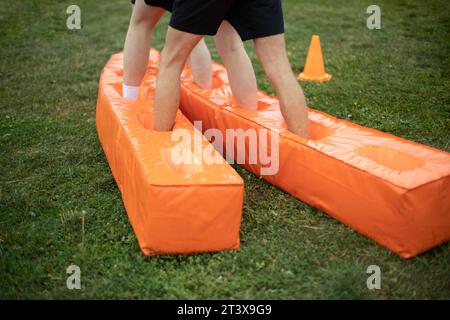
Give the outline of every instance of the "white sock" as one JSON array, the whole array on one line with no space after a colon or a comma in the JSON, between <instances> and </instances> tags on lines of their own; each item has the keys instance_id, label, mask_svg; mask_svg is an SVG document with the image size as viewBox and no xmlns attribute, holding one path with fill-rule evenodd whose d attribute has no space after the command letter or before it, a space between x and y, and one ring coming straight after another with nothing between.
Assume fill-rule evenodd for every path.
<instances>
[{"instance_id":1,"label":"white sock","mask_svg":"<svg viewBox=\"0 0 450 320\"><path fill-rule=\"evenodd\" d=\"M124 83L123 84L122 90L123 92L123 98L127 100L131 100L133 101L137 100L139 93L139 87L133 86L129 86Z\"/></svg>"}]
</instances>

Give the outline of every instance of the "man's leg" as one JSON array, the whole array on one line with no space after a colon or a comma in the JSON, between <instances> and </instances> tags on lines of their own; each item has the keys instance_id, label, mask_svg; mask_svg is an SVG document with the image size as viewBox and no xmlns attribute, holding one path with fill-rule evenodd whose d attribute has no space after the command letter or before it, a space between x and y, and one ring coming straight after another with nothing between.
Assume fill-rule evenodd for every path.
<instances>
[{"instance_id":1,"label":"man's leg","mask_svg":"<svg viewBox=\"0 0 450 320\"><path fill-rule=\"evenodd\" d=\"M245 109L252 110L257 110L257 88L256 79L252 64L246 52L242 41L239 35L229 22L224 20L221 24L216 36L214 38L218 52L225 65L233 94L239 106Z\"/></svg>"},{"instance_id":2,"label":"man's leg","mask_svg":"<svg viewBox=\"0 0 450 320\"><path fill-rule=\"evenodd\" d=\"M151 47L152 30L162 15L166 11L162 8L145 5L144 0L137 0L134 6L124 46L124 54L123 69L124 67L123 94L124 98L132 100L137 99L138 89L145 74L148 61L150 47Z\"/></svg>"},{"instance_id":3,"label":"man's leg","mask_svg":"<svg viewBox=\"0 0 450 320\"><path fill-rule=\"evenodd\" d=\"M203 38L194 48L192 51L188 61L192 71L194 82L199 86L204 89L210 89L212 86L212 61L210 53L208 48Z\"/></svg>"},{"instance_id":4,"label":"man's leg","mask_svg":"<svg viewBox=\"0 0 450 320\"><path fill-rule=\"evenodd\" d=\"M284 33L272 36L258 38L254 40L256 53L265 71L266 75L273 86L280 100L281 111L288 125L289 130L298 135L308 138L308 119L306 102L303 92L294 75L288 60L285 44Z\"/></svg>"},{"instance_id":5,"label":"man's leg","mask_svg":"<svg viewBox=\"0 0 450 320\"><path fill-rule=\"evenodd\" d=\"M188 57L195 45L201 40L203 36L180 31L169 26L167 32L165 45L161 54L161 58L156 87L154 105L154 130L161 131L168 131L172 129L176 113L178 109L180 99L179 94L181 72Z\"/></svg>"}]
</instances>

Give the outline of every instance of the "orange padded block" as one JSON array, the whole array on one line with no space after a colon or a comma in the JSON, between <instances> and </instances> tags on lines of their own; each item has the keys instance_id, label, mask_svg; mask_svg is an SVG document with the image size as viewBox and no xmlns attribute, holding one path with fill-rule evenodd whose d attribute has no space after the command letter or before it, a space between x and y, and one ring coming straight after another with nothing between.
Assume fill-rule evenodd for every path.
<instances>
[{"instance_id":1,"label":"orange padded block","mask_svg":"<svg viewBox=\"0 0 450 320\"><path fill-rule=\"evenodd\" d=\"M159 57L158 53L152 50L145 80L141 88L141 95L137 102L130 102L123 99L121 94L122 78L122 54L113 55L103 70L100 80L97 107L96 121L99 138L113 174L121 193L125 207L140 247L145 255L208 252L239 248L239 233L243 201L243 181L230 165L224 161L220 164L190 163L184 164L173 161L171 155L174 148L186 148L194 157L193 141L189 149L189 144L180 144L172 139L172 132L157 132L150 130L152 119L152 99ZM179 111L174 129L185 129L191 137L205 147L212 147Z\"/></svg>"},{"instance_id":2,"label":"orange padded block","mask_svg":"<svg viewBox=\"0 0 450 320\"><path fill-rule=\"evenodd\" d=\"M338 220L393 251L404 258L409 258L450 239L450 157L448 153L385 133L338 119L319 111L309 109L311 140L306 140L287 131L285 123L280 113L278 99L262 92L258 92L259 102L258 111L247 111L235 106L224 67L216 64L214 68L213 90L201 90L192 82L191 71L187 68L183 71L181 89L181 106L184 113L191 121L202 120L202 130L218 128L226 141L226 128L258 129L267 128L271 135L279 136L279 171L274 175L264 175L264 179L303 201L326 212ZM244 163L245 168L258 175L263 166L259 160L256 164ZM247 139L245 148L248 153L249 143Z\"/></svg>"}]
</instances>

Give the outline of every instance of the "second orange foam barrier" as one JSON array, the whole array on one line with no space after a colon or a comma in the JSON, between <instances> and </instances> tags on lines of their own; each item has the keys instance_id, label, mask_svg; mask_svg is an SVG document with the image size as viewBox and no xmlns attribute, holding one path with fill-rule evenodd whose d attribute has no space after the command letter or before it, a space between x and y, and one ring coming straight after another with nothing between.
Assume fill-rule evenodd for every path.
<instances>
[{"instance_id":1,"label":"second orange foam barrier","mask_svg":"<svg viewBox=\"0 0 450 320\"><path fill-rule=\"evenodd\" d=\"M305 202L323 211L404 258L410 258L450 239L450 155L442 151L343 120L337 119L325 113L309 108L310 130L310 141L288 132L280 111L278 99L263 92L258 91L258 111L248 111L235 106L225 68L218 64L214 64L214 89L202 90L193 83L191 71L186 67L182 76L181 91L181 105L183 113L192 121L202 121L202 130L219 129L225 139L222 147L236 159L237 147L233 142L234 149L226 148L229 141L226 131L231 128L245 130L268 131L261 139L277 138L280 148L271 150L268 143L265 150L259 150L256 161L252 161L250 139L245 140L245 153L243 167ZM272 159L279 162L275 173L265 174L263 170L267 165L267 160L260 157L261 153L272 153Z\"/></svg>"}]
</instances>

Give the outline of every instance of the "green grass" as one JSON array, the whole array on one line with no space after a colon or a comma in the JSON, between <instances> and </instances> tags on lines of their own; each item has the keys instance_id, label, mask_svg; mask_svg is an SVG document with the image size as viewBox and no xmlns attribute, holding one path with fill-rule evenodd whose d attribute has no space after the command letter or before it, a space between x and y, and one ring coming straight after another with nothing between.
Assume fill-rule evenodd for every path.
<instances>
[{"instance_id":1,"label":"green grass","mask_svg":"<svg viewBox=\"0 0 450 320\"><path fill-rule=\"evenodd\" d=\"M321 212L307 205L240 168L236 168L245 181L245 203L241 233L243 246L240 251L187 256L144 257L139 250L117 188L98 140L95 127L95 109L99 74L111 54L122 49L131 7L126 0L106 1L75 1L82 9L82 30L66 30L66 7L73 2L38 0L32 1L11 1L0 7L0 146L0 298L369 298L450 298L450 247L448 243L410 260L404 260ZM344 0L312 1L284 0L287 45L291 62L296 73L301 70L312 33L320 34L328 71L333 74L333 80L326 84L303 84L310 105L338 117L449 151L450 130L450 10L448 1L377 1L382 9L382 30L366 29L366 8L372 1ZM82 290L67 290L65 269L71 264L80 265L82 274ZM373 264L380 265L382 273L382 289L371 291L366 288L366 268ZM256 61L254 52L248 42L249 53L254 61L260 88L273 93ZM164 17L156 31L154 46L161 50L168 18Z\"/></svg>"}]
</instances>

